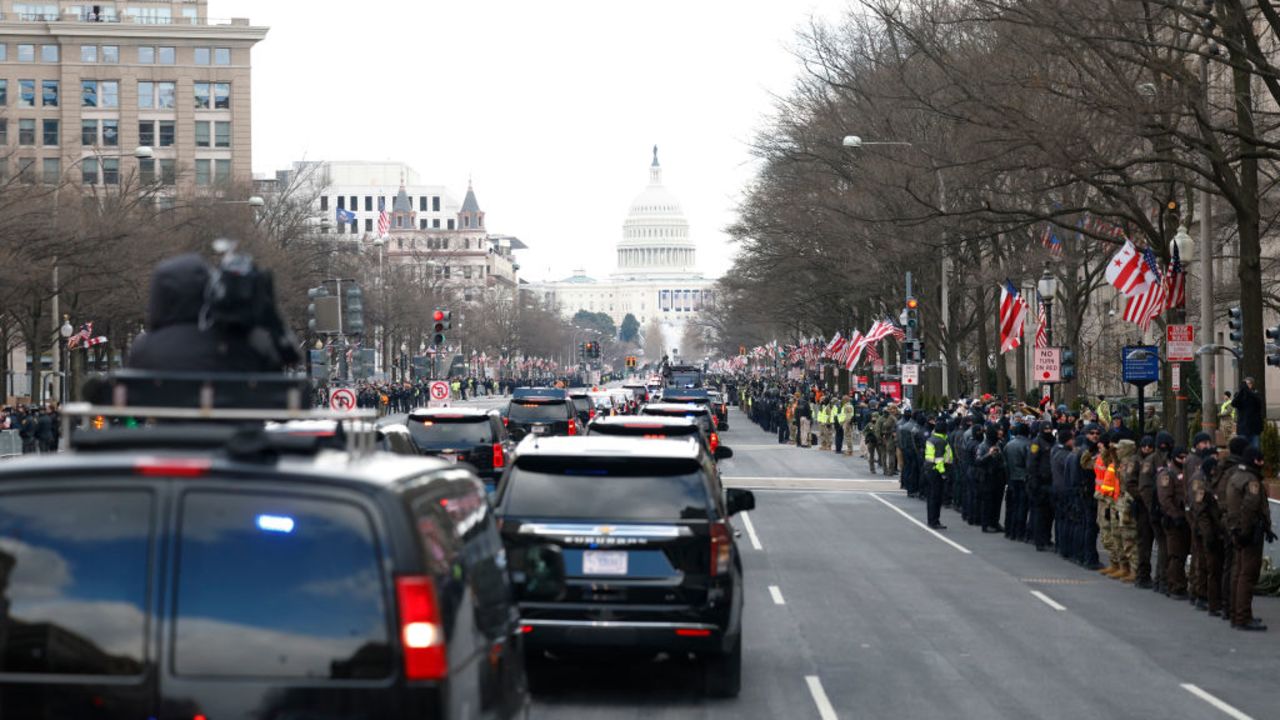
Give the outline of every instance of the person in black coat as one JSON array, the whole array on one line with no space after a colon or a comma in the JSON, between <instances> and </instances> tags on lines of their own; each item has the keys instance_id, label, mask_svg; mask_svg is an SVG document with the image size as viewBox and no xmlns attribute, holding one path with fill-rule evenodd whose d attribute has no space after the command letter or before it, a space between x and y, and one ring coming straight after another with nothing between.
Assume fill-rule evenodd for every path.
<instances>
[{"instance_id":1,"label":"person in black coat","mask_svg":"<svg viewBox=\"0 0 1280 720\"><path fill-rule=\"evenodd\" d=\"M1254 389L1254 378L1246 376L1232 401L1232 406L1236 409L1237 433L1247 438L1253 447L1259 448L1264 418L1264 408L1262 399Z\"/></svg>"},{"instance_id":2,"label":"person in black coat","mask_svg":"<svg viewBox=\"0 0 1280 720\"><path fill-rule=\"evenodd\" d=\"M1003 532L1004 528L999 523L1001 502L1007 479L1006 463L1000 443L1000 433L997 425L991 425L986 430L982 441L975 451L974 468L978 494L980 520L983 532Z\"/></svg>"}]
</instances>

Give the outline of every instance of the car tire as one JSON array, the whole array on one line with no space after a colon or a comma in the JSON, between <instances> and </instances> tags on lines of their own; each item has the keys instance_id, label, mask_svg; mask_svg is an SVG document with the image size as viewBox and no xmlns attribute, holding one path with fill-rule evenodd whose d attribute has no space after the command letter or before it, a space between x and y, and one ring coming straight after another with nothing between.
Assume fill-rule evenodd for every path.
<instances>
[{"instance_id":1,"label":"car tire","mask_svg":"<svg viewBox=\"0 0 1280 720\"><path fill-rule=\"evenodd\" d=\"M727 652L717 654L707 658L703 669L705 690L706 696L718 698L733 698L738 696L741 688L741 636L739 635L731 649Z\"/></svg>"}]
</instances>

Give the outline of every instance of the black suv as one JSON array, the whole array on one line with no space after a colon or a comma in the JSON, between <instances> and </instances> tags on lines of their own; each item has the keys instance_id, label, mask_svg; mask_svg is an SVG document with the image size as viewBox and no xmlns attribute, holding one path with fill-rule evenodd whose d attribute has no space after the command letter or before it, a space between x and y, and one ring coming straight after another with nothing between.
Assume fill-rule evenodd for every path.
<instances>
[{"instance_id":1,"label":"black suv","mask_svg":"<svg viewBox=\"0 0 1280 720\"><path fill-rule=\"evenodd\" d=\"M587 436L603 435L640 438L645 439L668 439L691 438L702 444L705 450L717 460L727 459L733 457L733 451L728 446L718 443L714 450L710 447L710 438L703 433L698 423L692 418L671 416L652 415L643 417L631 416L598 417L587 426Z\"/></svg>"},{"instance_id":2,"label":"black suv","mask_svg":"<svg viewBox=\"0 0 1280 720\"><path fill-rule=\"evenodd\" d=\"M505 555L482 484L470 470L435 459L377 452L372 429L345 435L348 451L334 450L335 437L266 431L257 414L208 408L197 411L151 407L146 412L162 424L71 432L71 452L0 463L0 717L188 720L192 717L266 719L323 717L329 720L489 717L514 718L527 710L524 656ZM524 567L556 567L559 554L546 546L517 561ZM127 414L119 408L68 405L67 419ZM545 587L549 597L564 590L553 574Z\"/></svg>"},{"instance_id":3,"label":"black suv","mask_svg":"<svg viewBox=\"0 0 1280 720\"><path fill-rule=\"evenodd\" d=\"M514 391L506 413L508 430L513 438L518 441L529 435L542 436L579 435L584 425L578 418L578 409L563 389L545 388L518 388Z\"/></svg>"},{"instance_id":4,"label":"black suv","mask_svg":"<svg viewBox=\"0 0 1280 720\"><path fill-rule=\"evenodd\" d=\"M641 416L689 418L694 421L702 431L712 453L716 452L720 442L714 415L706 404L663 402L645 405L641 410Z\"/></svg>"},{"instance_id":5,"label":"black suv","mask_svg":"<svg viewBox=\"0 0 1280 720\"><path fill-rule=\"evenodd\" d=\"M589 389L585 388L571 388L566 392L573 404L577 416L581 425L585 426L592 418L594 408L594 404L589 395Z\"/></svg>"},{"instance_id":6,"label":"black suv","mask_svg":"<svg viewBox=\"0 0 1280 720\"><path fill-rule=\"evenodd\" d=\"M440 457L449 462L464 462L472 466L490 491L494 488L514 449L514 444L497 411L454 407L417 409L409 413L406 422L409 434L421 453Z\"/></svg>"},{"instance_id":7,"label":"black suv","mask_svg":"<svg viewBox=\"0 0 1280 720\"><path fill-rule=\"evenodd\" d=\"M499 486L496 507L507 552L519 556L530 546L551 541L561 547L565 579L562 594L553 600L532 598L517 590L526 646L534 662L546 652L596 651L693 653L703 662L707 692L716 696L736 696L740 689L743 587L742 566L729 516L755 507L752 492L733 488L721 495L715 466L701 444L690 440L640 440L612 437L581 437L527 441Z\"/></svg>"}]
</instances>

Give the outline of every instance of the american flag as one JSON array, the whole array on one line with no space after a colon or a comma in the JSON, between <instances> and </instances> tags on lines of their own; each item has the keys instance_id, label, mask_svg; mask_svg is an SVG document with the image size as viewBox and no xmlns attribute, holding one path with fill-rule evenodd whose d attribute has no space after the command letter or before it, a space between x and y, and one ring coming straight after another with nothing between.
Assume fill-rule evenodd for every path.
<instances>
[{"instance_id":1,"label":"american flag","mask_svg":"<svg viewBox=\"0 0 1280 720\"><path fill-rule=\"evenodd\" d=\"M1036 349L1048 347L1047 327L1047 318L1046 305L1043 299L1037 293L1038 303L1038 320L1034 346Z\"/></svg>"},{"instance_id":2,"label":"american flag","mask_svg":"<svg viewBox=\"0 0 1280 720\"><path fill-rule=\"evenodd\" d=\"M1006 279L1005 283L1001 286L1000 323L1001 354L1020 347L1022 334L1022 328L1027 310L1027 303L1010 280Z\"/></svg>"},{"instance_id":3,"label":"american flag","mask_svg":"<svg viewBox=\"0 0 1280 720\"><path fill-rule=\"evenodd\" d=\"M1156 257L1148 247L1141 252L1142 262L1146 270L1154 278L1143 291L1129 296L1124 313L1124 320L1137 324L1143 332L1147 331L1152 320L1162 313L1165 309L1168 290L1165 283L1161 281Z\"/></svg>"},{"instance_id":4,"label":"american flag","mask_svg":"<svg viewBox=\"0 0 1280 720\"><path fill-rule=\"evenodd\" d=\"M1043 246L1049 251L1052 256L1060 258L1063 252L1063 247L1062 242L1055 231L1053 225L1047 224L1043 232L1041 240Z\"/></svg>"},{"instance_id":5,"label":"american flag","mask_svg":"<svg viewBox=\"0 0 1280 720\"><path fill-rule=\"evenodd\" d=\"M385 197L378 197L378 204L379 213L378 222L378 235L386 235L389 229L389 217L385 207Z\"/></svg>"},{"instance_id":6,"label":"american flag","mask_svg":"<svg viewBox=\"0 0 1280 720\"><path fill-rule=\"evenodd\" d=\"M851 370L856 366L866 345L866 340L860 332L854 331L845 347L843 355L840 359L846 369Z\"/></svg>"},{"instance_id":7,"label":"american flag","mask_svg":"<svg viewBox=\"0 0 1280 720\"><path fill-rule=\"evenodd\" d=\"M836 332L825 348L824 355L825 357L832 358L836 357L845 344L845 341L840 332Z\"/></svg>"},{"instance_id":8,"label":"american flag","mask_svg":"<svg viewBox=\"0 0 1280 720\"><path fill-rule=\"evenodd\" d=\"M67 340L67 345L68 349L73 349L80 346L81 343L86 343L93 338L92 332L94 324L90 321L85 323L80 327L79 331L72 335Z\"/></svg>"},{"instance_id":9,"label":"american flag","mask_svg":"<svg viewBox=\"0 0 1280 720\"><path fill-rule=\"evenodd\" d=\"M1171 309L1181 309L1186 307L1186 274L1181 262L1177 244L1173 242L1171 258L1165 280L1167 288L1166 293L1166 308Z\"/></svg>"}]
</instances>

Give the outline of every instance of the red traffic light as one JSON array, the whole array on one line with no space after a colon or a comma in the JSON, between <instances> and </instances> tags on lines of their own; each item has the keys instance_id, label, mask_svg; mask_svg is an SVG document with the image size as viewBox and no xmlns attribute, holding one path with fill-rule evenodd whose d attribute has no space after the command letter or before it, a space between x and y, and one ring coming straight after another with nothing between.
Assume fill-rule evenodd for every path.
<instances>
[{"instance_id":1,"label":"red traffic light","mask_svg":"<svg viewBox=\"0 0 1280 720\"><path fill-rule=\"evenodd\" d=\"M906 299L906 307L913 310L918 308L918 301L913 297Z\"/></svg>"},{"instance_id":2,"label":"red traffic light","mask_svg":"<svg viewBox=\"0 0 1280 720\"><path fill-rule=\"evenodd\" d=\"M433 312L433 320L437 322L443 321L445 317L445 314L443 310L438 309Z\"/></svg>"}]
</instances>

